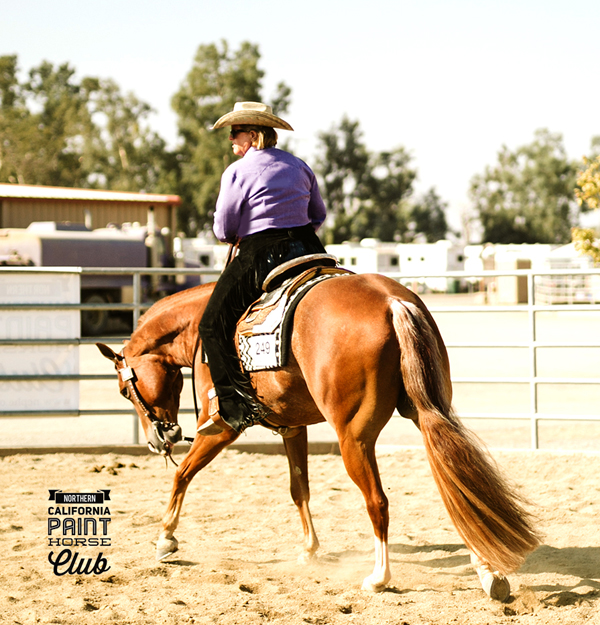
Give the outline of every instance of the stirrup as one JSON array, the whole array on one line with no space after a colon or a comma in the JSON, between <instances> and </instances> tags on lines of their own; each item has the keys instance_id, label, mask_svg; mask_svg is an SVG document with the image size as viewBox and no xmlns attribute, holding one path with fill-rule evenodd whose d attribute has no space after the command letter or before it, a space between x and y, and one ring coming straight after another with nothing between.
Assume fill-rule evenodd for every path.
<instances>
[{"instance_id":1,"label":"stirrup","mask_svg":"<svg viewBox=\"0 0 600 625\"><path fill-rule=\"evenodd\" d=\"M197 433L202 436L210 436L220 434L227 429L233 429L225 423L219 413L219 400L215 389L213 388L208 391L209 403L209 407L208 411L209 415L209 419L197 429Z\"/></svg>"},{"instance_id":2,"label":"stirrup","mask_svg":"<svg viewBox=\"0 0 600 625\"><path fill-rule=\"evenodd\" d=\"M197 433L201 436L210 436L217 435L223 433L224 429L214 421L210 418L197 429Z\"/></svg>"}]
</instances>

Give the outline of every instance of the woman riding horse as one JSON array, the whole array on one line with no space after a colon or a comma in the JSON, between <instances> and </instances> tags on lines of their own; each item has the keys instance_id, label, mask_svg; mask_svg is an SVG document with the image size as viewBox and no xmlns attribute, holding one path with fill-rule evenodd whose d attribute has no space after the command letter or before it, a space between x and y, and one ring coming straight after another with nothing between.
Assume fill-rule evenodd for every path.
<instances>
[{"instance_id":1,"label":"woman riding horse","mask_svg":"<svg viewBox=\"0 0 600 625\"><path fill-rule=\"evenodd\" d=\"M271 107L258 102L237 102L232 112L221 117L214 125L213 130L231 125L230 139L235 156L243 157L229 166L223 174L214 217L214 232L218 240L239 246L239 253L226 267L216 285L199 325L199 331L214 386L209 393L209 421L198 431L202 435L218 434L228 427L240 432L263 417L265 413L256 399L248 377L241 370L234 344L235 325L247 308L260 297L264 280L271 270L287 261L304 255L326 252L315 232L325 220L326 211L314 173L302 160L276 147L278 137L275 128L294 130L287 122L273 114Z\"/></svg>"}]
</instances>

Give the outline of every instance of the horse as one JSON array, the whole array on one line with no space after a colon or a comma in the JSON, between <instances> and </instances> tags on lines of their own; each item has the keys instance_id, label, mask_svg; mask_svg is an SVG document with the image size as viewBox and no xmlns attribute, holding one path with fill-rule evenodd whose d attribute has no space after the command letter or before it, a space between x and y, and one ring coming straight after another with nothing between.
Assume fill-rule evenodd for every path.
<instances>
[{"instance_id":1,"label":"horse","mask_svg":"<svg viewBox=\"0 0 600 625\"><path fill-rule=\"evenodd\" d=\"M374 592L383 591L391 580L388 544L388 499L384 493L376 461L375 442L395 409L420 429L432 474L450 519L468 549L485 593L503 602L511 595L507 575L517 570L541 541L526 503L508 484L477 438L461 422L453 409L449 359L440 331L421 298L397 282L380 274L354 274L330 278L317 284L302 298L295 311L288 363L277 369L252 372L251 381L257 397L269 409L268 426L282 435L289 465L291 496L300 514L305 541L299 562L314 558L319 545L309 509L307 425L327 421L335 430L346 471L362 493L373 528L375 551L374 571L363 580L362 589ZM120 354L102 344L97 344L102 354L113 362L118 374L120 393L133 402L151 450L168 457L181 436L177 422L183 367L192 367L195 398L200 401L198 427L208 420L208 392L212 385L208 368L202 361L198 325L215 283L209 283L158 300L142 317ZM157 545L156 557L160 561L179 549L175 534L186 490L194 476L240 435L228 429L215 436L197 436L177 470Z\"/></svg>"}]
</instances>

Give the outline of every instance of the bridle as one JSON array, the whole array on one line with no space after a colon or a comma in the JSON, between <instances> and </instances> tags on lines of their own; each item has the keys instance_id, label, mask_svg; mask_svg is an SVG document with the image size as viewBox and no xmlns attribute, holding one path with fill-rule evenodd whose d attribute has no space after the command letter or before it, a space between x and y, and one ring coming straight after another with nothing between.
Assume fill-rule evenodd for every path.
<instances>
[{"instance_id":1,"label":"bridle","mask_svg":"<svg viewBox=\"0 0 600 625\"><path fill-rule=\"evenodd\" d=\"M128 366L122 351L120 353L121 358L120 362L124 365L120 369L116 367L117 373L126 386L120 391L121 395L133 403L136 408L139 408L149 421L162 423L144 400L138 390L135 383L137 377L132 367Z\"/></svg>"},{"instance_id":2,"label":"bridle","mask_svg":"<svg viewBox=\"0 0 600 625\"><path fill-rule=\"evenodd\" d=\"M182 440L190 444L195 440L189 437L183 437L179 424L172 422L165 422L158 418L152 409L143 398L136 385L137 376L133 368L128 366L122 349L120 354L120 359L115 364L115 368L121 380L125 385L120 392L122 396L131 401L137 411L141 412L149 421L156 437L163 444L175 445L172 441L165 438L164 431L168 431L172 430L177 440ZM170 453L164 454L177 466ZM149 441L148 445L151 451L157 451ZM123 365L119 368L118 363Z\"/></svg>"}]
</instances>

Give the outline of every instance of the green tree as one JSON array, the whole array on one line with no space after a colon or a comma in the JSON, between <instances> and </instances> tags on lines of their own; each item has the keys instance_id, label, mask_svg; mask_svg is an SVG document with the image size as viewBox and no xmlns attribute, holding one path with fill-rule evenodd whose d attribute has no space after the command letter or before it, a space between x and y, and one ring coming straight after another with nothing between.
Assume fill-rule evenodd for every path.
<instances>
[{"instance_id":1,"label":"green tree","mask_svg":"<svg viewBox=\"0 0 600 625\"><path fill-rule=\"evenodd\" d=\"M237 50L231 50L225 40L219 44L200 45L191 68L179 90L172 98L172 105L178 116L178 130L182 142L180 150L181 176L180 190L184 203L180 217L183 229L192 233L197 230L210 230L222 173L233 160L231 148L227 141L227 129L212 131L212 126L217 119L231 110L237 101L264 101L262 94L262 81L265 73L259 68L260 55L258 46L244 41ZM290 88L280 82L270 102L275 113L281 115L285 113L289 104Z\"/></svg>"},{"instance_id":2,"label":"green tree","mask_svg":"<svg viewBox=\"0 0 600 625\"><path fill-rule=\"evenodd\" d=\"M24 164L20 157L22 141L29 135L34 134L35 130L34 126L24 102L22 90L17 77L17 56L0 56L0 181L17 183L24 182Z\"/></svg>"},{"instance_id":3,"label":"green tree","mask_svg":"<svg viewBox=\"0 0 600 625\"><path fill-rule=\"evenodd\" d=\"M410 167L411 157L402 146L392 151L371 154L369 158L368 171L360 190L360 207L351 223L351 232L354 239L373 237L383 241L399 241L404 240L409 229L412 207L410 200L413 190L413 184L416 177L416 171Z\"/></svg>"},{"instance_id":4,"label":"green tree","mask_svg":"<svg viewBox=\"0 0 600 625\"><path fill-rule=\"evenodd\" d=\"M318 155L315 169L321 180L320 187L328 212L328 217L324 230L325 243L338 243L370 237L385 241L412 241L417 235L423 235L429 241L437 241L445 236L447 229L445 214L446 206L432 188L424 197L416 200L412 198L413 186L417 173L413 167L411 155L402 147L378 153L369 152L364 143L358 121L351 121L344 115L339 125L319 134Z\"/></svg>"},{"instance_id":5,"label":"green tree","mask_svg":"<svg viewBox=\"0 0 600 625\"><path fill-rule=\"evenodd\" d=\"M27 82L19 83L17 75L18 71L16 55L0 57L0 64L2 105L0 109L0 142L1 146L0 177L1 181L25 184L40 184L60 186L82 186L86 176L80 159L80 147L91 130L90 116L86 109L84 96L79 86L73 82L74 71L67 63L55 69L49 62L44 62L38 67L31 70Z\"/></svg>"},{"instance_id":6,"label":"green tree","mask_svg":"<svg viewBox=\"0 0 600 625\"><path fill-rule=\"evenodd\" d=\"M0 109L5 112L16 106L20 99L19 86L17 75L17 55L11 55L9 56L0 56Z\"/></svg>"},{"instance_id":7,"label":"green tree","mask_svg":"<svg viewBox=\"0 0 600 625\"><path fill-rule=\"evenodd\" d=\"M352 221L361 208L361 200L364 196L364 186L369 173L369 154L362 140L362 135L358 121L351 121L345 115L338 126L334 126L327 132L318 133L319 143L315 169L321 179L320 190L328 210L328 217L324 230L325 243L340 243L352 237Z\"/></svg>"},{"instance_id":8,"label":"green tree","mask_svg":"<svg viewBox=\"0 0 600 625\"><path fill-rule=\"evenodd\" d=\"M93 141L89 141L83 156L93 179L101 186L105 188L136 192L174 192L177 186L177 164L174 156L168 152L165 141L149 127L147 120L153 109L149 105L141 101L132 93L123 94L113 80L102 80L87 78L82 83L89 95L88 106L94 122Z\"/></svg>"},{"instance_id":9,"label":"green tree","mask_svg":"<svg viewBox=\"0 0 600 625\"><path fill-rule=\"evenodd\" d=\"M600 209L600 136L594 136L591 142L591 155L587 157L583 156L583 169L578 170L577 185L575 192L578 204L585 209Z\"/></svg>"},{"instance_id":10,"label":"green tree","mask_svg":"<svg viewBox=\"0 0 600 625\"><path fill-rule=\"evenodd\" d=\"M174 155L167 151L163 140L148 128L146 120L151 111L150 107L131 94L123 95L113 81L87 77L78 82L75 78L75 70L67 64L56 67L46 61L30 70L27 81L19 82L16 56L0 56L0 181L16 183L71 187L95 187L115 190L157 192L174 192L177 185L177 163Z\"/></svg>"},{"instance_id":11,"label":"green tree","mask_svg":"<svg viewBox=\"0 0 600 625\"><path fill-rule=\"evenodd\" d=\"M580 170L577 180L577 187L575 191L577 201L583 210L600 210L600 136L594 136L591 142L592 154L588 157L583 157L583 163L584 169ZM583 254L591 256L594 260L595 264L600 265L600 244L598 240L599 233L593 228L576 228L572 229L572 238L575 243L575 247Z\"/></svg>"},{"instance_id":12,"label":"green tree","mask_svg":"<svg viewBox=\"0 0 600 625\"><path fill-rule=\"evenodd\" d=\"M577 166L567 158L560 134L551 133L545 129L536 130L534 141L512 152L504 145L498 154L498 163L493 167L486 167L484 174L473 176L470 187L470 196L483 229L483 241L493 243L567 243L570 239L570 230L576 215L576 205L574 200Z\"/></svg>"},{"instance_id":13,"label":"green tree","mask_svg":"<svg viewBox=\"0 0 600 625\"><path fill-rule=\"evenodd\" d=\"M32 69L29 73L29 80L24 86L29 108L41 110L33 115L38 131L38 140L33 152L36 156L35 184L48 184L54 186L87 186L87 172L81 157L83 150L94 132L90 114L87 108L87 94L74 79L75 70L66 63L56 68L45 60L40 66Z\"/></svg>"},{"instance_id":14,"label":"green tree","mask_svg":"<svg viewBox=\"0 0 600 625\"><path fill-rule=\"evenodd\" d=\"M409 229L411 234L410 239L413 241L420 236L425 238L428 243L433 243L439 240L443 240L447 235L449 230L446 217L447 203L443 201L433 187L420 198L411 207L409 213Z\"/></svg>"}]
</instances>

